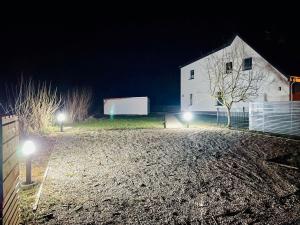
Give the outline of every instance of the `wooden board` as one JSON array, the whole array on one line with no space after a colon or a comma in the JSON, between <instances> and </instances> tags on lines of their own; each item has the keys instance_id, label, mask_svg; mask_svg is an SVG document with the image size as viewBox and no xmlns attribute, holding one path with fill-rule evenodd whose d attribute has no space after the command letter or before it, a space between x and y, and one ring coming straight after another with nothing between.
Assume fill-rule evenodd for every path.
<instances>
[{"instance_id":1,"label":"wooden board","mask_svg":"<svg viewBox=\"0 0 300 225\"><path fill-rule=\"evenodd\" d=\"M7 225L5 224L14 225L10 222L17 216L19 216L19 206L18 199L17 197L7 212L4 214L3 219L4 224Z\"/></svg>"},{"instance_id":2,"label":"wooden board","mask_svg":"<svg viewBox=\"0 0 300 225\"><path fill-rule=\"evenodd\" d=\"M11 221L11 224L16 225L20 224L20 215L18 215L16 214L14 218L15 219Z\"/></svg>"},{"instance_id":3,"label":"wooden board","mask_svg":"<svg viewBox=\"0 0 300 225\"><path fill-rule=\"evenodd\" d=\"M18 166L18 160L16 152L14 153L4 162L3 163L3 175L4 179L9 175L16 166Z\"/></svg>"},{"instance_id":4,"label":"wooden board","mask_svg":"<svg viewBox=\"0 0 300 225\"><path fill-rule=\"evenodd\" d=\"M19 134L18 121L16 116L7 116L1 118L0 122L0 163L1 161L0 170L0 182L2 182L0 186L1 214L0 224L9 225L14 225L19 224L20 219L19 204L18 188L19 180L19 164L17 154L17 147L19 143Z\"/></svg>"},{"instance_id":5,"label":"wooden board","mask_svg":"<svg viewBox=\"0 0 300 225\"><path fill-rule=\"evenodd\" d=\"M6 178L3 182L3 199L5 199L5 198L9 192L12 188L16 188L13 185L15 182L19 177L19 168L17 167L16 166Z\"/></svg>"},{"instance_id":6,"label":"wooden board","mask_svg":"<svg viewBox=\"0 0 300 225\"><path fill-rule=\"evenodd\" d=\"M15 137L8 142L4 143L2 148L3 152L3 162L5 162L11 155L15 153L17 149L16 149L19 143L19 137L17 134Z\"/></svg>"},{"instance_id":7,"label":"wooden board","mask_svg":"<svg viewBox=\"0 0 300 225\"><path fill-rule=\"evenodd\" d=\"M1 118L2 124L1 122L2 126L3 126L9 123L16 121L18 121L18 117L13 115L9 116L5 116Z\"/></svg>"},{"instance_id":8,"label":"wooden board","mask_svg":"<svg viewBox=\"0 0 300 225\"><path fill-rule=\"evenodd\" d=\"M16 208L18 208L19 203L18 205L19 198L18 200L18 195L15 195L13 199L12 200L11 204L4 210L3 211L3 215L4 215L3 217L4 223L9 220L11 220L12 216L15 214Z\"/></svg>"},{"instance_id":9,"label":"wooden board","mask_svg":"<svg viewBox=\"0 0 300 225\"><path fill-rule=\"evenodd\" d=\"M18 193L18 190L14 188L11 188L11 189L8 193L6 197L3 202L3 208L6 208L8 204L10 204L9 202L11 201L14 196L14 195ZM19 184L19 180L16 180L14 184L12 185L15 187L17 187Z\"/></svg>"},{"instance_id":10,"label":"wooden board","mask_svg":"<svg viewBox=\"0 0 300 225\"><path fill-rule=\"evenodd\" d=\"M4 144L16 136L18 136L17 124L13 122L3 126L2 137L2 143Z\"/></svg>"}]
</instances>

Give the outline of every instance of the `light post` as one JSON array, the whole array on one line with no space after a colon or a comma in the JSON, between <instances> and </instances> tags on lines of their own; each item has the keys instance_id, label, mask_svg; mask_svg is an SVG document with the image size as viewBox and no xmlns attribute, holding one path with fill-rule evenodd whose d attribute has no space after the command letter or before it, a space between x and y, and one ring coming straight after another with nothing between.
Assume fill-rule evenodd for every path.
<instances>
[{"instance_id":1,"label":"light post","mask_svg":"<svg viewBox=\"0 0 300 225\"><path fill-rule=\"evenodd\" d=\"M63 128L64 122L66 118L66 117L64 113L59 113L57 116L57 121L59 122L60 126L60 131L63 132Z\"/></svg>"},{"instance_id":2,"label":"light post","mask_svg":"<svg viewBox=\"0 0 300 225\"><path fill-rule=\"evenodd\" d=\"M32 158L32 154L35 152L36 148L35 144L32 141L28 140L26 141L25 141L22 148L22 152L23 154L26 158L26 178L25 185L29 185L33 183L31 177L31 171L32 167L31 166Z\"/></svg>"},{"instance_id":3,"label":"light post","mask_svg":"<svg viewBox=\"0 0 300 225\"><path fill-rule=\"evenodd\" d=\"M183 117L183 118L187 123L187 128L189 128L189 122L192 120L193 116L191 112L184 112Z\"/></svg>"}]
</instances>

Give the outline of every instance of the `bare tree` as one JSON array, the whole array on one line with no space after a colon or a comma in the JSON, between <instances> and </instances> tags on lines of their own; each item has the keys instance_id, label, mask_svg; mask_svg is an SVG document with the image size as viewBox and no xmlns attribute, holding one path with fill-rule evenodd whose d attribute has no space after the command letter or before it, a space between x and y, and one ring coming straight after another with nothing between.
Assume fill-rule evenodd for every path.
<instances>
[{"instance_id":1,"label":"bare tree","mask_svg":"<svg viewBox=\"0 0 300 225\"><path fill-rule=\"evenodd\" d=\"M66 97L64 100L64 110L67 112L68 116L68 120L69 122L82 121L88 117L88 111L91 105L92 101L92 92L90 89L84 88L82 89L76 88L68 92Z\"/></svg>"},{"instance_id":2,"label":"bare tree","mask_svg":"<svg viewBox=\"0 0 300 225\"><path fill-rule=\"evenodd\" d=\"M207 68L210 84L210 94L215 98L218 103L226 108L228 121L227 123L227 127L231 127L231 110L234 103L249 101L252 97L258 96L259 90L262 84L265 74L259 69L252 69L246 70L245 59L250 56L246 55L245 46L242 42L238 42L208 57L208 64ZM259 68L258 62L252 66L256 66ZM251 63L252 65L252 58Z\"/></svg>"}]
</instances>

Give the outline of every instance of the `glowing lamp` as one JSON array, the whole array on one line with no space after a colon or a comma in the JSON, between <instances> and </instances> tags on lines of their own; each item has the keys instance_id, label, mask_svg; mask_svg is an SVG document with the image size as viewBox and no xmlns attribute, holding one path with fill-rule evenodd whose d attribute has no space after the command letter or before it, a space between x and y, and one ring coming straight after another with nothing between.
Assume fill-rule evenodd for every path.
<instances>
[{"instance_id":1,"label":"glowing lamp","mask_svg":"<svg viewBox=\"0 0 300 225\"><path fill-rule=\"evenodd\" d=\"M189 122L192 120L193 116L191 112L184 112L183 117L183 118L187 123L187 128L189 128Z\"/></svg>"},{"instance_id":2,"label":"glowing lamp","mask_svg":"<svg viewBox=\"0 0 300 225\"><path fill-rule=\"evenodd\" d=\"M184 112L183 117L184 120L189 122L190 121L192 120L193 116L191 112Z\"/></svg>"},{"instance_id":3,"label":"glowing lamp","mask_svg":"<svg viewBox=\"0 0 300 225\"><path fill-rule=\"evenodd\" d=\"M65 119L66 121L66 117L65 113L59 113L57 116L57 121L59 122L60 126L60 131L63 132L63 126Z\"/></svg>"},{"instance_id":4,"label":"glowing lamp","mask_svg":"<svg viewBox=\"0 0 300 225\"><path fill-rule=\"evenodd\" d=\"M26 141L25 141L22 148L22 152L25 156L29 156L33 154L35 152L36 148L35 144L32 141L28 140Z\"/></svg>"},{"instance_id":5,"label":"glowing lamp","mask_svg":"<svg viewBox=\"0 0 300 225\"><path fill-rule=\"evenodd\" d=\"M64 122L66 118L66 115L63 113L59 113L57 116L57 121L60 123Z\"/></svg>"}]
</instances>

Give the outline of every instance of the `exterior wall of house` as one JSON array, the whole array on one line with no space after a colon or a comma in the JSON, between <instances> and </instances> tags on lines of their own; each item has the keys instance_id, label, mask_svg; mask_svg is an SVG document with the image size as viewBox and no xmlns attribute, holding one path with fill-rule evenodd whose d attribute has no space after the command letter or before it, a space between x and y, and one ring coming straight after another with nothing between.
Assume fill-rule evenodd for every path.
<instances>
[{"instance_id":1,"label":"exterior wall of house","mask_svg":"<svg viewBox=\"0 0 300 225\"><path fill-rule=\"evenodd\" d=\"M208 58L212 56L209 55L181 68L181 111L217 111L216 99L211 96L210 91L210 85L208 73ZM288 79L243 41L237 36L234 40L231 45L212 54L214 57L218 58L222 56L224 51L231 51L234 45L244 44L245 50L245 57L252 57L252 68L253 72L259 71L265 75L265 79L263 80L257 97L251 99L250 102L273 101L289 101L289 86ZM248 109L249 102L241 102L233 104L233 110L235 109L244 107ZM194 79L190 79L190 70L194 70ZM192 94L192 104L190 104L190 94ZM247 71L245 73L246 76Z\"/></svg>"}]
</instances>

